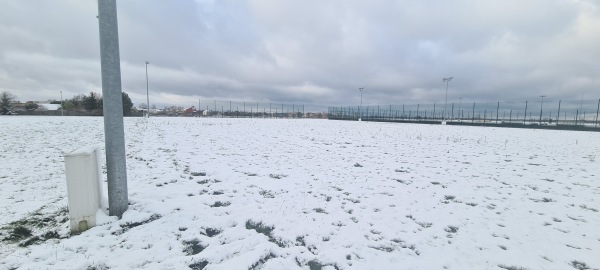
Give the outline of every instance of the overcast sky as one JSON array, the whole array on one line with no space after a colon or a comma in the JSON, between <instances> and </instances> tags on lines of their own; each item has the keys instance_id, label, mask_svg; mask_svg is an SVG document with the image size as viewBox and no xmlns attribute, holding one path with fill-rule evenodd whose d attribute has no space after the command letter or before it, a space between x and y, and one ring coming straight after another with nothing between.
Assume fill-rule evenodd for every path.
<instances>
[{"instance_id":1,"label":"overcast sky","mask_svg":"<svg viewBox=\"0 0 600 270\"><path fill-rule=\"evenodd\" d=\"M444 103L446 86L441 77L455 77L449 84L448 100L501 101L539 100L541 94L550 99L600 99L600 3L595 0L456 0L452 1L412 0L327 0L195 0L117 0L123 92L129 93L136 105L146 101L145 60L152 62L148 67L151 104L192 106L202 99L298 103L326 105L356 105L360 103L359 87L364 87L363 104ZM0 90L12 91L21 101L59 99L61 89L66 99L78 94L101 91L97 2L92 0L0 0Z\"/></svg>"}]
</instances>

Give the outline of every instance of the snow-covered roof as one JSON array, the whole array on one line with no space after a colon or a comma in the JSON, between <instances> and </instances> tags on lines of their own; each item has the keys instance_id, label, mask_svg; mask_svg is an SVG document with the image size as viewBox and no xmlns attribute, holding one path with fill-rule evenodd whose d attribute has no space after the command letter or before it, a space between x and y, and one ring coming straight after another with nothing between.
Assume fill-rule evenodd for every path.
<instances>
[{"instance_id":1,"label":"snow-covered roof","mask_svg":"<svg viewBox=\"0 0 600 270\"><path fill-rule=\"evenodd\" d=\"M43 106L45 109L50 110L59 110L61 106L59 105L61 104L38 104L39 106Z\"/></svg>"}]
</instances>

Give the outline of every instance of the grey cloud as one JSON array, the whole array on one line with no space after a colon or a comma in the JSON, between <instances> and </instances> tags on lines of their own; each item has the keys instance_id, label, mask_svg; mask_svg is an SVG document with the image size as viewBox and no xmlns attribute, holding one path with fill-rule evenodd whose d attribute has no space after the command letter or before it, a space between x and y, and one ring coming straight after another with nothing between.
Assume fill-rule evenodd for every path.
<instances>
[{"instance_id":1,"label":"grey cloud","mask_svg":"<svg viewBox=\"0 0 600 270\"><path fill-rule=\"evenodd\" d=\"M151 100L192 104L198 99L248 100L343 105L359 104L358 87L366 87L364 101L373 104L439 102L444 99L445 89L441 77L455 76L450 85L449 99L498 100L524 100L544 94L554 98L577 99L583 92L586 97L597 98L600 50L600 8L597 2L564 0L550 1L417 1L281 1L269 0L229 1L118 1L123 90L129 93L137 104L145 101L145 61L149 60ZM55 98L58 88L69 94L100 91L98 32L95 1L33 1L1 1L4 7L0 13L0 88L11 90L23 100Z\"/></svg>"}]
</instances>

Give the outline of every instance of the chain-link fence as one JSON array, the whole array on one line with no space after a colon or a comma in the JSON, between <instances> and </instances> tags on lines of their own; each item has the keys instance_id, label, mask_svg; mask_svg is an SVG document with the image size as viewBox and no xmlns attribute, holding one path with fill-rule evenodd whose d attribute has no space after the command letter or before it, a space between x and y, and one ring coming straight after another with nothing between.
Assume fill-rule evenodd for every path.
<instances>
[{"instance_id":1,"label":"chain-link fence","mask_svg":"<svg viewBox=\"0 0 600 270\"><path fill-rule=\"evenodd\" d=\"M443 121L449 124L467 123L476 124L505 125L538 125L599 127L600 100L582 100L578 101L566 100L542 100L535 102L528 101L518 102L488 102L484 103L470 102L465 102L442 104L381 105L371 105L340 107L328 107L328 119L339 120L387 121L402 122L440 123Z\"/></svg>"},{"instance_id":2,"label":"chain-link fence","mask_svg":"<svg viewBox=\"0 0 600 270\"><path fill-rule=\"evenodd\" d=\"M318 106L312 105L306 106L302 104L269 103L263 102L230 101L208 100L199 100L197 105L187 108L175 110L177 114L185 116L216 117L245 118L326 118L326 114L314 111ZM164 113L169 114L174 113L170 108L165 108Z\"/></svg>"}]
</instances>

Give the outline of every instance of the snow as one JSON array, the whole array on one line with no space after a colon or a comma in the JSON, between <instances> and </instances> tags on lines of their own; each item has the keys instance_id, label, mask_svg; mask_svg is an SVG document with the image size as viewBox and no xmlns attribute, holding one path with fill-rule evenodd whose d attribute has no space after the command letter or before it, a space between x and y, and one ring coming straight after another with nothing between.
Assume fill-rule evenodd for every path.
<instances>
[{"instance_id":1,"label":"snow","mask_svg":"<svg viewBox=\"0 0 600 270\"><path fill-rule=\"evenodd\" d=\"M82 147L103 145L103 119L96 117L21 117L0 117L0 240L7 237L11 223L34 216L56 217L56 227L32 227L34 236L55 228L63 238L41 241L25 247L6 241L0 242L0 267L26 269L113 269L184 269L205 264L205 269L338 269L498 269L511 266L532 269L572 269L579 262L591 268L600 268L600 179L600 133L542 130L294 119L125 118L129 198L130 206L121 219L106 216L106 208L96 214L97 226L79 235L69 235L68 220L63 221L59 213L67 204L63 154Z\"/></svg>"},{"instance_id":2,"label":"snow","mask_svg":"<svg viewBox=\"0 0 600 270\"><path fill-rule=\"evenodd\" d=\"M59 110L61 106L60 104L39 104L39 106L41 106L48 110Z\"/></svg>"}]
</instances>

